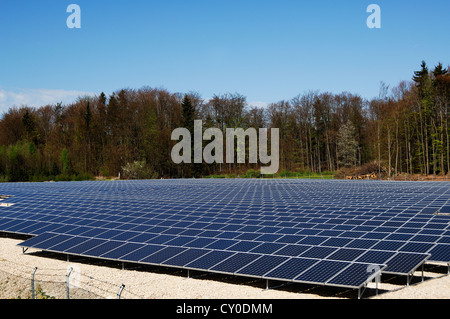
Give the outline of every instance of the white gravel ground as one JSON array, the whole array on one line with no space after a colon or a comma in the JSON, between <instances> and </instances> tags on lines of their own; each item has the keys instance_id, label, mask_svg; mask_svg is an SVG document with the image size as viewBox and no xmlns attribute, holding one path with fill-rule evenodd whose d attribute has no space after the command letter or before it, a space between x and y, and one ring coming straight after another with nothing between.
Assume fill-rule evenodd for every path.
<instances>
[{"instance_id":1,"label":"white gravel ground","mask_svg":"<svg viewBox=\"0 0 450 319\"><path fill-rule=\"evenodd\" d=\"M31 249L24 255L21 247L16 246L21 240L6 238L0 238L0 299L19 298L30 298L30 280L34 267L38 267L35 277L37 288L41 289L41 296L48 296L58 298L66 298L65 282L68 269L72 267L73 271L70 277L71 288L70 293L73 298L116 298L121 285L126 284L121 297L128 299L277 299L294 299L337 298L342 297L342 293L336 292L329 294L314 294L315 290L300 289L264 289L264 283L260 281L252 285L250 279L243 285L244 280L212 280L210 276L191 278L187 278L187 272L183 271L173 274L161 271L152 272L127 269L123 270L118 267L108 267L82 262L72 262L62 259L50 258L41 256ZM385 290L397 289L372 298L419 299L450 299L450 276L439 277L406 287L395 285L383 284L379 287ZM86 289L94 293L87 293ZM54 284L48 282L59 282Z\"/></svg>"}]
</instances>

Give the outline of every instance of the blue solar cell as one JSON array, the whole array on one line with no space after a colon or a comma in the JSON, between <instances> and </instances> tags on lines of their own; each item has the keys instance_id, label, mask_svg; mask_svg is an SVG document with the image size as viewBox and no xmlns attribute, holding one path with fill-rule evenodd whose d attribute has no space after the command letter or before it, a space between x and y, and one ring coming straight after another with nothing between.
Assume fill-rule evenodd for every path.
<instances>
[{"instance_id":1,"label":"blue solar cell","mask_svg":"<svg viewBox=\"0 0 450 319\"><path fill-rule=\"evenodd\" d=\"M258 259L237 271L235 272L238 274L252 276L263 277L266 273L270 271L276 267L283 264L286 260L290 259L288 257L274 256L263 256Z\"/></svg>"},{"instance_id":2,"label":"blue solar cell","mask_svg":"<svg viewBox=\"0 0 450 319\"><path fill-rule=\"evenodd\" d=\"M292 235L296 234L298 231L298 229L296 228L284 228L280 229L277 233L277 234Z\"/></svg>"},{"instance_id":3,"label":"blue solar cell","mask_svg":"<svg viewBox=\"0 0 450 319\"><path fill-rule=\"evenodd\" d=\"M221 231L207 230L208 231L204 231L198 234L200 235L197 236L202 237L208 237L213 238L221 234L222 233Z\"/></svg>"},{"instance_id":4,"label":"blue solar cell","mask_svg":"<svg viewBox=\"0 0 450 319\"><path fill-rule=\"evenodd\" d=\"M297 233L305 236L310 235L316 235L322 232L323 228L316 228L312 229L313 228L309 229L302 229ZM315 227L318 225L313 226ZM328 229L327 227L326 229Z\"/></svg>"},{"instance_id":5,"label":"blue solar cell","mask_svg":"<svg viewBox=\"0 0 450 319\"><path fill-rule=\"evenodd\" d=\"M351 225L335 225L337 226L333 227L334 230L349 231L353 229L354 229L355 226Z\"/></svg>"},{"instance_id":6,"label":"blue solar cell","mask_svg":"<svg viewBox=\"0 0 450 319\"><path fill-rule=\"evenodd\" d=\"M323 230L325 231L321 231L318 235L328 237L336 237L342 234L343 232L344 231L332 230Z\"/></svg>"},{"instance_id":7,"label":"blue solar cell","mask_svg":"<svg viewBox=\"0 0 450 319\"><path fill-rule=\"evenodd\" d=\"M163 262L162 264L166 265L183 267L183 266L192 262L204 255L208 254L211 250L201 249L197 249L193 248L184 251L177 255Z\"/></svg>"},{"instance_id":8,"label":"blue solar cell","mask_svg":"<svg viewBox=\"0 0 450 319\"><path fill-rule=\"evenodd\" d=\"M312 247L313 246L305 245L300 245L290 244L286 244L283 248L275 252L277 253L274 254L279 255L290 256L295 257L299 256Z\"/></svg>"},{"instance_id":9,"label":"blue solar cell","mask_svg":"<svg viewBox=\"0 0 450 319\"><path fill-rule=\"evenodd\" d=\"M307 237L298 242L298 243L306 245L319 245L328 239L328 237L318 236L307 236Z\"/></svg>"},{"instance_id":10,"label":"blue solar cell","mask_svg":"<svg viewBox=\"0 0 450 319\"><path fill-rule=\"evenodd\" d=\"M0 229L5 230L4 226L11 222L15 221L14 220L13 218L3 217L5 218L0 219Z\"/></svg>"},{"instance_id":11,"label":"blue solar cell","mask_svg":"<svg viewBox=\"0 0 450 319\"><path fill-rule=\"evenodd\" d=\"M88 231L92 230L93 228L86 226L77 226L79 227L74 227L74 228L65 232L66 234L73 235L79 235ZM56 227L53 225L49 226L47 227L53 229Z\"/></svg>"},{"instance_id":12,"label":"blue solar cell","mask_svg":"<svg viewBox=\"0 0 450 319\"><path fill-rule=\"evenodd\" d=\"M191 229L186 229L186 230L180 233L179 235L188 236L198 236L201 232L202 234L203 230Z\"/></svg>"},{"instance_id":13,"label":"blue solar cell","mask_svg":"<svg viewBox=\"0 0 450 319\"><path fill-rule=\"evenodd\" d=\"M162 235L157 236L147 241L147 243L156 244L164 244L169 241L176 238L176 236L172 235L166 235L162 234Z\"/></svg>"},{"instance_id":14,"label":"blue solar cell","mask_svg":"<svg viewBox=\"0 0 450 319\"><path fill-rule=\"evenodd\" d=\"M26 229L34 226L36 224L32 221L28 221L20 220L18 222L13 225L8 226L8 227L4 229L9 232L27 234L27 233Z\"/></svg>"},{"instance_id":15,"label":"blue solar cell","mask_svg":"<svg viewBox=\"0 0 450 319\"><path fill-rule=\"evenodd\" d=\"M429 252L431 255L429 260L432 261L442 262L446 262L448 263L450 259L450 245L448 244L436 244L434 248L432 248Z\"/></svg>"},{"instance_id":16,"label":"blue solar cell","mask_svg":"<svg viewBox=\"0 0 450 319\"><path fill-rule=\"evenodd\" d=\"M195 237L181 236L180 236L166 242L165 245L172 246L183 246L192 241L195 240Z\"/></svg>"},{"instance_id":17,"label":"blue solar cell","mask_svg":"<svg viewBox=\"0 0 450 319\"><path fill-rule=\"evenodd\" d=\"M235 239L240 240L255 240L256 238L265 236L266 235L261 236L261 234L257 233L241 233L239 236L235 237ZM262 240L257 240L260 241L264 241Z\"/></svg>"},{"instance_id":18,"label":"blue solar cell","mask_svg":"<svg viewBox=\"0 0 450 319\"><path fill-rule=\"evenodd\" d=\"M183 228L178 228L172 227L167 229L163 232L162 233L164 234L177 235L185 231L185 229Z\"/></svg>"},{"instance_id":19,"label":"blue solar cell","mask_svg":"<svg viewBox=\"0 0 450 319\"><path fill-rule=\"evenodd\" d=\"M205 246L205 248L212 249L226 249L231 246L237 243L238 242L234 240L220 239L212 243L212 244Z\"/></svg>"},{"instance_id":20,"label":"blue solar cell","mask_svg":"<svg viewBox=\"0 0 450 319\"><path fill-rule=\"evenodd\" d=\"M136 236L129 239L128 241L132 242L141 243L146 243L159 235L151 233L141 233Z\"/></svg>"},{"instance_id":21,"label":"blue solar cell","mask_svg":"<svg viewBox=\"0 0 450 319\"><path fill-rule=\"evenodd\" d=\"M389 234L390 233L373 232L369 232L362 236L361 238L370 239L382 239L386 238Z\"/></svg>"},{"instance_id":22,"label":"blue solar cell","mask_svg":"<svg viewBox=\"0 0 450 319\"><path fill-rule=\"evenodd\" d=\"M40 235L39 235L28 240L22 243L18 244L19 246L30 247L41 249L41 245L47 241L58 236L58 234L50 233L45 233Z\"/></svg>"},{"instance_id":23,"label":"blue solar cell","mask_svg":"<svg viewBox=\"0 0 450 319\"><path fill-rule=\"evenodd\" d=\"M134 249L133 251L122 255L119 258L124 261L128 261L137 262L163 249L165 247L163 246L147 244L134 244L137 245L132 247L131 249L129 245L126 246L126 250L123 251L131 251L129 250ZM118 249L117 253L121 251L119 250Z\"/></svg>"},{"instance_id":24,"label":"blue solar cell","mask_svg":"<svg viewBox=\"0 0 450 319\"><path fill-rule=\"evenodd\" d=\"M211 244L216 241L217 241L217 239L207 238L197 238L192 241L185 244L183 246L187 247L198 248L203 248Z\"/></svg>"},{"instance_id":25,"label":"blue solar cell","mask_svg":"<svg viewBox=\"0 0 450 319\"><path fill-rule=\"evenodd\" d=\"M427 253L434 245L435 244L431 243L411 242L409 242L407 243L399 249L399 251L408 252Z\"/></svg>"},{"instance_id":26,"label":"blue solar cell","mask_svg":"<svg viewBox=\"0 0 450 319\"><path fill-rule=\"evenodd\" d=\"M437 223L431 222L429 223L428 223L422 228L427 229L435 229L442 230L447 228L448 226L448 224L444 223Z\"/></svg>"},{"instance_id":27,"label":"blue solar cell","mask_svg":"<svg viewBox=\"0 0 450 319\"><path fill-rule=\"evenodd\" d=\"M140 260L140 262L154 264L161 264L166 260L171 258L177 255L186 250L182 248L178 247L166 247Z\"/></svg>"},{"instance_id":28,"label":"blue solar cell","mask_svg":"<svg viewBox=\"0 0 450 319\"><path fill-rule=\"evenodd\" d=\"M416 235L409 240L411 241L422 242L431 243L435 243L439 240L440 236L426 235Z\"/></svg>"},{"instance_id":29,"label":"blue solar cell","mask_svg":"<svg viewBox=\"0 0 450 319\"><path fill-rule=\"evenodd\" d=\"M51 250L64 253L69 249L73 247L89 240L89 238L83 237L71 237L70 239L63 241L63 242L53 246L49 247L49 250Z\"/></svg>"},{"instance_id":30,"label":"blue solar cell","mask_svg":"<svg viewBox=\"0 0 450 319\"><path fill-rule=\"evenodd\" d=\"M409 234L397 233L393 233L389 235L384 239L388 240L401 241L407 241L413 237L413 235Z\"/></svg>"},{"instance_id":31,"label":"blue solar cell","mask_svg":"<svg viewBox=\"0 0 450 319\"><path fill-rule=\"evenodd\" d=\"M441 237L437 242L437 243L442 244L450 244L450 236L444 236L446 237Z\"/></svg>"},{"instance_id":32,"label":"blue solar cell","mask_svg":"<svg viewBox=\"0 0 450 319\"><path fill-rule=\"evenodd\" d=\"M380 250L384 250L395 251L399 249L400 247L404 245L404 242L400 241L380 241L380 242L371 248L371 249Z\"/></svg>"},{"instance_id":33,"label":"blue solar cell","mask_svg":"<svg viewBox=\"0 0 450 319\"><path fill-rule=\"evenodd\" d=\"M81 254L85 256L94 256L92 257L100 256L106 253L124 245L125 244L124 242L108 240L101 244L90 249L88 249L80 253ZM70 249L69 247L66 249Z\"/></svg>"},{"instance_id":34,"label":"blue solar cell","mask_svg":"<svg viewBox=\"0 0 450 319\"><path fill-rule=\"evenodd\" d=\"M322 259L328 256L334 252L335 252L335 248L330 247L318 246L314 246L300 255L302 257L314 258L318 259Z\"/></svg>"},{"instance_id":35,"label":"blue solar cell","mask_svg":"<svg viewBox=\"0 0 450 319\"><path fill-rule=\"evenodd\" d=\"M374 245L379 242L377 240L367 239L355 239L346 245L347 248L359 248L368 249L374 246Z\"/></svg>"},{"instance_id":36,"label":"blue solar cell","mask_svg":"<svg viewBox=\"0 0 450 319\"><path fill-rule=\"evenodd\" d=\"M388 261L387 268L383 271L389 273L402 274L404 275L409 273L413 269L421 265L430 255L424 254L402 253L398 253Z\"/></svg>"},{"instance_id":37,"label":"blue solar cell","mask_svg":"<svg viewBox=\"0 0 450 319\"><path fill-rule=\"evenodd\" d=\"M337 275L329 280L326 284L331 284L341 286L350 287L361 287L365 283L371 278L373 274L371 270L375 268L372 267L379 267L375 269L381 269L382 265L364 264L354 263L349 266L342 271Z\"/></svg>"},{"instance_id":38,"label":"blue solar cell","mask_svg":"<svg viewBox=\"0 0 450 319\"><path fill-rule=\"evenodd\" d=\"M351 264L345 262L324 260L319 262L295 278L296 281L315 283L325 283L339 272L343 270Z\"/></svg>"},{"instance_id":39,"label":"blue solar cell","mask_svg":"<svg viewBox=\"0 0 450 319\"><path fill-rule=\"evenodd\" d=\"M221 228L220 229L220 230L225 231L236 231L243 227L242 225L230 224L231 225L227 225Z\"/></svg>"},{"instance_id":40,"label":"blue solar cell","mask_svg":"<svg viewBox=\"0 0 450 319\"><path fill-rule=\"evenodd\" d=\"M355 260L362 255L365 251L366 250L354 249L340 248L332 254L325 258L332 260L347 261L353 261Z\"/></svg>"},{"instance_id":41,"label":"blue solar cell","mask_svg":"<svg viewBox=\"0 0 450 319\"><path fill-rule=\"evenodd\" d=\"M274 243L261 243L260 245L251 250L250 251L250 252L257 253L268 254L272 254L276 252L286 245L282 244Z\"/></svg>"},{"instance_id":42,"label":"blue solar cell","mask_svg":"<svg viewBox=\"0 0 450 319\"><path fill-rule=\"evenodd\" d=\"M135 237L140 233L138 233L131 231L121 231L123 232L119 234L114 236L111 236L110 239L120 241L127 241L134 237ZM84 237L84 234L83 235Z\"/></svg>"},{"instance_id":43,"label":"blue solar cell","mask_svg":"<svg viewBox=\"0 0 450 319\"><path fill-rule=\"evenodd\" d=\"M241 234L242 233L229 231L224 231L224 232L216 236L215 238L218 238L231 239L235 238Z\"/></svg>"},{"instance_id":44,"label":"blue solar cell","mask_svg":"<svg viewBox=\"0 0 450 319\"><path fill-rule=\"evenodd\" d=\"M444 213L446 214L450 213L450 205L445 205L447 206L442 206L439 210L440 213Z\"/></svg>"},{"instance_id":45,"label":"blue solar cell","mask_svg":"<svg viewBox=\"0 0 450 319\"><path fill-rule=\"evenodd\" d=\"M329 238L321 244L321 246L340 247L342 247L346 245L352 241L352 239L350 238Z\"/></svg>"},{"instance_id":46,"label":"blue solar cell","mask_svg":"<svg viewBox=\"0 0 450 319\"><path fill-rule=\"evenodd\" d=\"M279 240L285 236L286 235L278 234L264 234L254 239L258 241L269 242L274 242Z\"/></svg>"},{"instance_id":47,"label":"blue solar cell","mask_svg":"<svg viewBox=\"0 0 450 319\"><path fill-rule=\"evenodd\" d=\"M306 237L307 236L297 235L284 235L284 236L279 238L276 242L281 243L289 243L293 244L298 243Z\"/></svg>"},{"instance_id":48,"label":"blue solar cell","mask_svg":"<svg viewBox=\"0 0 450 319\"><path fill-rule=\"evenodd\" d=\"M368 251L367 251L362 255L358 258L357 257L356 261L359 262L374 264L386 264L388 260L398 253L391 251L384 251L370 250Z\"/></svg>"},{"instance_id":49,"label":"blue solar cell","mask_svg":"<svg viewBox=\"0 0 450 319\"><path fill-rule=\"evenodd\" d=\"M235 273L236 271L261 257L263 255L258 254L242 253L236 253L236 254L219 263L213 267L212 266L211 270L221 272L231 273Z\"/></svg>"},{"instance_id":50,"label":"blue solar cell","mask_svg":"<svg viewBox=\"0 0 450 319\"><path fill-rule=\"evenodd\" d=\"M248 241L239 241L233 245L226 248L226 250L234 251L239 252L245 252L249 251L253 249L261 244L260 242Z\"/></svg>"},{"instance_id":51,"label":"blue solar cell","mask_svg":"<svg viewBox=\"0 0 450 319\"><path fill-rule=\"evenodd\" d=\"M106 240L94 239L90 239L78 245L72 247L66 250L66 253L73 254L83 254L84 252L102 244L106 242Z\"/></svg>"}]
</instances>

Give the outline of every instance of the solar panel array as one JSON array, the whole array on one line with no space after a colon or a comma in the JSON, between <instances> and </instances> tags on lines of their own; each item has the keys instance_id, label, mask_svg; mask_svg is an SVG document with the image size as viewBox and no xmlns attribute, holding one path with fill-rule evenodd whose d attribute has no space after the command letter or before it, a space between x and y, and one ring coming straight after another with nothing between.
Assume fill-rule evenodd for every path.
<instances>
[{"instance_id":1,"label":"solar panel array","mask_svg":"<svg viewBox=\"0 0 450 319\"><path fill-rule=\"evenodd\" d=\"M247 180L178 180L0 184L0 195L13 195L0 203L14 203L0 207L0 231L36 236L19 245L55 252L106 259L279 280L359 288L373 278L374 270L395 274L409 274L426 261L450 263L450 184L446 182L317 181L313 180Z\"/></svg>"}]
</instances>

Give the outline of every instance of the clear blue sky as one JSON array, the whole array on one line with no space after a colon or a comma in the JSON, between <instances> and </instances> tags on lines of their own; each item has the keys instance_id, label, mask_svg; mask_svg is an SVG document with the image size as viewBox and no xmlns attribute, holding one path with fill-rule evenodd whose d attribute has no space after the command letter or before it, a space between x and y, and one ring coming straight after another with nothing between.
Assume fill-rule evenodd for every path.
<instances>
[{"instance_id":1,"label":"clear blue sky","mask_svg":"<svg viewBox=\"0 0 450 319\"><path fill-rule=\"evenodd\" d=\"M262 0L161 0L157 1L71 0L0 0L0 111L4 111L10 103L42 103L56 99L69 100L82 92L109 93L122 88L161 87L173 92L197 91L205 98L227 92L244 94L249 102L275 102L293 97L308 90L328 91L335 93L346 91L370 98L378 95L380 80L394 87L402 80L410 80L413 72L419 68L422 59L432 67L440 61L447 66L450 62L450 0L419 1L415 0L317 0L313 1L289 0L270 1ZM81 6L81 29L70 29L66 27L67 7L71 2ZM382 29L368 29L366 8L373 2L381 7Z\"/></svg>"}]
</instances>

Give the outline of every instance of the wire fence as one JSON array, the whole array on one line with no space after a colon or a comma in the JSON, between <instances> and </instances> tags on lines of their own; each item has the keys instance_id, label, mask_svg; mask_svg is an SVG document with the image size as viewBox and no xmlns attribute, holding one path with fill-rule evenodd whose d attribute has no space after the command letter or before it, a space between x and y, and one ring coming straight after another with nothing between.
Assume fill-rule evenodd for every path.
<instances>
[{"instance_id":1,"label":"wire fence","mask_svg":"<svg viewBox=\"0 0 450 319\"><path fill-rule=\"evenodd\" d=\"M66 268L46 268L32 267L6 260L0 259L0 299L142 299L143 297L130 291L124 284L119 284L106 281L87 274L81 271L81 267L77 265L70 265Z\"/></svg>"}]
</instances>

